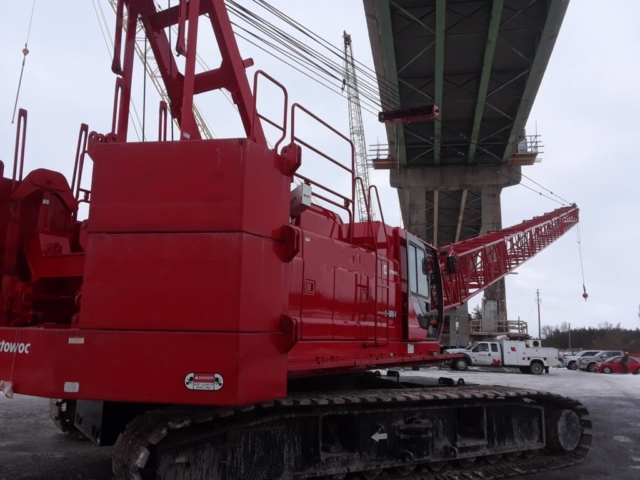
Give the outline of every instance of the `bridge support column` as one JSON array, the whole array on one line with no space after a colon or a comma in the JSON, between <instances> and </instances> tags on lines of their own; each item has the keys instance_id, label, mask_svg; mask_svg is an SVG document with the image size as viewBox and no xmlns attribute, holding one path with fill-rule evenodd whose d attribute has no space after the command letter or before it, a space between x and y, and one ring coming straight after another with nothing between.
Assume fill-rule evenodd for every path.
<instances>
[{"instance_id":1,"label":"bridge support column","mask_svg":"<svg viewBox=\"0 0 640 480\"><path fill-rule=\"evenodd\" d=\"M488 302L495 302L495 307L485 308L483 308L483 331L497 332L497 321L502 318L507 321L506 289L505 280L502 279L493 285L487 288L484 292L484 297L483 302L486 307ZM503 188L493 185L482 186L482 193L481 197L482 205L482 222L480 234L502 229L501 208L500 194Z\"/></svg>"},{"instance_id":2,"label":"bridge support column","mask_svg":"<svg viewBox=\"0 0 640 480\"><path fill-rule=\"evenodd\" d=\"M457 347L465 347L470 343L469 326L469 319L468 304L466 303L456 308L445 311L445 326L441 341L442 346Z\"/></svg>"},{"instance_id":3,"label":"bridge support column","mask_svg":"<svg viewBox=\"0 0 640 480\"><path fill-rule=\"evenodd\" d=\"M410 168L402 168L390 171L390 182L398 191L405 228L422 239L437 246L442 246L502 228L500 195L503 188L518 184L521 178L520 168L506 165L489 166L473 165ZM505 282L502 280L485 290L485 302L496 302L497 314L494 318L487 318L483 324L483 330L496 331L491 328L498 319L502 318L506 319L506 297ZM449 335L448 343L456 342L455 315L458 315L459 329L458 343L466 344L469 340L468 333L468 306L464 305L453 311L449 311Z\"/></svg>"},{"instance_id":4,"label":"bridge support column","mask_svg":"<svg viewBox=\"0 0 640 480\"><path fill-rule=\"evenodd\" d=\"M407 189L408 195L407 194L408 200L407 204L408 212L408 223L405 219L404 221L408 231L422 239L427 241L426 236L427 219L426 216L426 197L427 189L424 187L412 187Z\"/></svg>"}]
</instances>

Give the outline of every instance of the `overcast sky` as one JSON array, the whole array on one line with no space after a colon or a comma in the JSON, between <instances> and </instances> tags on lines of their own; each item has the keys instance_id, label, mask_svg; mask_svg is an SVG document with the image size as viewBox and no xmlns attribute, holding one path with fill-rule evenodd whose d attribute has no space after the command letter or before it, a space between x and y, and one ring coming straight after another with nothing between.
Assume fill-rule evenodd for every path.
<instances>
[{"instance_id":1,"label":"overcast sky","mask_svg":"<svg viewBox=\"0 0 640 480\"><path fill-rule=\"evenodd\" d=\"M536 124L545 146L542 163L524 169L525 174L581 208L582 247L589 302L582 300L582 282L575 230L569 233L507 279L508 318L530 320L530 332L536 334L535 290L542 291L542 325L570 322L573 327L590 326L606 321L632 328L639 327L640 288L638 284L640 233L638 218L640 202L640 168L635 150L640 124L636 115L640 112L640 63L638 59L640 2L632 0L572 0L529 120L529 133ZM91 0L37 1L19 105L29 110L26 171L42 166L61 171L70 178L79 124L86 121L95 131L106 133L110 126L114 79L111 73L109 56ZM15 131L11 118L32 3L1 0L0 29L0 157L10 173ZM344 29L353 36L355 55L361 61L372 66L367 29L361 0L271 0L273 4L339 47ZM348 130L347 104L344 100L252 46L240 40L242 55L254 58L257 66L249 70L250 76L259 67L286 83L293 101L299 101L346 134ZM503 224L507 226L551 210L559 206L518 185L503 191ZM196 100L217 137L240 135L240 124L226 99L219 94ZM396 194L388 185L388 173L372 171L372 179L381 189L387 223L397 225L401 219ZM307 124L307 135L337 156L344 153L342 142ZM304 168L340 189L345 182L307 156ZM386 142L384 130L373 115L363 114L368 143ZM147 136L155 139L157 95L147 94ZM276 94L265 89L264 111L277 112ZM99 0L112 33L114 16L107 0ZM211 66L216 66L216 50L202 47L200 51ZM141 117L142 95L138 87L134 101ZM237 0L257 10L250 0Z\"/></svg>"}]
</instances>

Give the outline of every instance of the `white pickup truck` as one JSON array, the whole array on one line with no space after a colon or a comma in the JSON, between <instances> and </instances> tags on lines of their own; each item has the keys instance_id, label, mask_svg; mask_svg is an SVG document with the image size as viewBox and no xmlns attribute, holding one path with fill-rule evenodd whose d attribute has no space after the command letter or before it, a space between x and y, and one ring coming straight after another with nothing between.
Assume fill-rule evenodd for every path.
<instances>
[{"instance_id":1,"label":"white pickup truck","mask_svg":"<svg viewBox=\"0 0 640 480\"><path fill-rule=\"evenodd\" d=\"M546 371L548 373L550 367L559 366L558 350L553 348L542 348L540 340L510 340L504 336L498 336L495 341L487 341L477 342L464 349L446 349L445 354L464 354L464 357L452 360L451 367L455 370L466 370L470 365L477 366L510 367L519 368L522 373L530 373L539 375Z\"/></svg>"}]
</instances>

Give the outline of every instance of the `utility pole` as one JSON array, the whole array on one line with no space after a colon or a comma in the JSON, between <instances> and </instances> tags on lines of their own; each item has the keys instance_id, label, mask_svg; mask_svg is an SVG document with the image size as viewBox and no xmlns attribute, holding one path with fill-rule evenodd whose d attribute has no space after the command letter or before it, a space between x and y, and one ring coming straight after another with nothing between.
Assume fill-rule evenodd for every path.
<instances>
[{"instance_id":1,"label":"utility pole","mask_svg":"<svg viewBox=\"0 0 640 480\"><path fill-rule=\"evenodd\" d=\"M540 291L538 288L536 292L537 304L538 322L539 332L539 336L540 340L542 336L541 325L541 320L540 303L541 305Z\"/></svg>"},{"instance_id":2,"label":"utility pole","mask_svg":"<svg viewBox=\"0 0 640 480\"><path fill-rule=\"evenodd\" d=\"M359 181L356 185L356 190L358 217L361 222L367 221L369 218L374 219L373 206L369 205L369 212L367 211L366 200L370 186L365 137L360 99L357 79L355 61L353 55L351 36L344 31L343 37L344 43L345 65L345 78L343 86L343 91L346 87L349 107L349 117L350 135L355 151L355 160L356 176L362 179L362 185Z\"/></svg>"},{"instance_id":3,"label":"utility pole","mask_svg":"<svg viewBox=\"0 0 640 480\"><path fill-rule=\"evenodd\" d=\"M571 349L571 325L569 322L568 337L568 347L570 351Z\"/></svg>"}]
</instances>

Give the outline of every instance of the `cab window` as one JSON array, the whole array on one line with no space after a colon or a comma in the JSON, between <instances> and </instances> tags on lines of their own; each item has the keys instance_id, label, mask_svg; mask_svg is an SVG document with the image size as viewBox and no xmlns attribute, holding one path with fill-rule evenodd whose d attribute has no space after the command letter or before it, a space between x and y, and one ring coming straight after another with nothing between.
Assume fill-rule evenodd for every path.
<instances>
[{"instance_id":1,"label":"cab window","mask_svg":"<svg viewBox=\"0 0 640 480\"><path fill-rule=\"evenodd\" d=\"M489 351L489 347L488 344L484 343L479 343L473 350L473 352L487 352Z\"/></svg>"},{"instance_id":2,"label":"cab window","mask_svg":"<svg viewBox=\"0 0 640 480\"><path fill-rule=\"evenodd\" d=\"M495 344L491 344L491 348L492 352L498 352L498 346Z\"/></svg>"},{"instance_id":3,"label":"cab window","mask_svg":"<svg viewBox=\"0 0 640 480\"><path fill-rule=\"evenodd\" d=\"M409 285L411 293L427 298L429 298L429 287L427 277L423 271L423 266L426 256L424 250L410 243L409 248Z\"/></svg>"}]
</instances>

